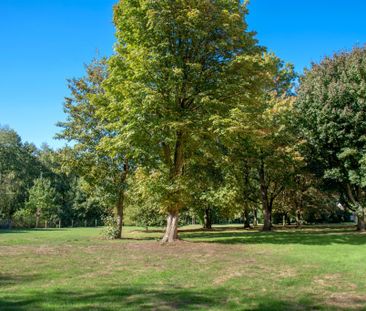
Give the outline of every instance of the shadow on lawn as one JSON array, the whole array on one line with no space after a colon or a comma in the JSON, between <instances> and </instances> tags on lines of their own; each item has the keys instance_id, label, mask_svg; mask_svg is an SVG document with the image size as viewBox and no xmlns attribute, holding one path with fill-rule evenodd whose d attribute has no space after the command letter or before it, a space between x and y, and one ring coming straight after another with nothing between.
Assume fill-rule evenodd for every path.
<instances>
[{"instance_id":1,"label":"shadow on lawn","mask_svg":"<svg viewBox=\"0 0 366 311\"><path fill-rule=\"evenodd\" d=\"M223 310L244 310L311 310L318 309L323 304L315 298L305 300L300 298L296 301L288 301L277 299L268 294L264 296L252 296L246 295L232 289L228 290L223 288L218 289L200 290L180 288L172 286L167 289L163 289L159 290L148 287L120 287L107 290L90 292L90 290L85 289L81 292L65 291L57 291L45 293L41 291L33 291L30 296L22 297L15 294L8 298L0 299L0 309L4 311L7 310L60 310L204 310L208 309ZM332 308L327 308L327 310L332 310Z\"/></svg>"},{"instance_id":2,"label":"shadow on lawn","mask_svg":"<svg viewBox=\"0 0 366 311\"><path fill-rule=\"evenodd\" d=\"M366 244L366 234L362 234L357 232L343 229L342 230L336 229L325 229L327 230L315 231L300 231L296 230L290 231L274 231L270 232L250 231L209 231L194 232L196 233L180 231L180 237L183 239L188 239L193 241L198 240L210 243L239 244L279 244L283 245L288 244L319 245L344 244L355 245L361 245Z\"/></svg>"}]
</instances>

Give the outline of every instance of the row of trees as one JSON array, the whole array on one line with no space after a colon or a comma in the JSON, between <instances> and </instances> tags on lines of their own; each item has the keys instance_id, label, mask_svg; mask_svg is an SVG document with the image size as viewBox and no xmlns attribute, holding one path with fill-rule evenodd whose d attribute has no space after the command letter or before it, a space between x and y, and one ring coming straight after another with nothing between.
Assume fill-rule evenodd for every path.
<instances>
[{"instance_id":1,"label":"row of trees","mask_svg":"<svg viewBox=\"0 0 366 311\"><path fill-rule=\"evenodd\" d=\"M46 222L50 225L61 224L66 225L91 223L97 221L101 223L103 216L107 215L108 211L102 196L91 192L88 185L81 177L74 173L68 173L62 169L61 152L52 150L45 144L40 150L30 143L23 143L16 132L3 126L0 130L0 225L10 227L14 224L18 226L33 226L38 227Z\"/></svg>"}]
</instances>

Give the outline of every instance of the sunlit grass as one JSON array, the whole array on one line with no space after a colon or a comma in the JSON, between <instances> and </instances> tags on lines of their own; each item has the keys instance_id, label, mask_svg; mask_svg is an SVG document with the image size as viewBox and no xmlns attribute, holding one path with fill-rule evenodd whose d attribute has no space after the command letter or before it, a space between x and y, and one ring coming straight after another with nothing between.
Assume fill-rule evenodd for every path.
<instances>
[{"instance_id":1,"label":"sunlit grass","mask_svg":"<svg viewBox=\"0 0 366 311\"><path fill-rule=\"evenodd\" d=\"M0 310L178 310L278 310L349 309L366 310L366 235L355 233L353 227L315 227L298 230L278 228L274 233L264 233L253 230L245 231L234 225L229 227L217 226L211 231L199 231L199 226L184 227L180 235L183 240L172 245L160 245L161 228L152 228L147 232L141 228L129 227L124 229L125 239L120 241L103 240L100 228L89 228L0 231Z\"/></svg>"}]
</instances>

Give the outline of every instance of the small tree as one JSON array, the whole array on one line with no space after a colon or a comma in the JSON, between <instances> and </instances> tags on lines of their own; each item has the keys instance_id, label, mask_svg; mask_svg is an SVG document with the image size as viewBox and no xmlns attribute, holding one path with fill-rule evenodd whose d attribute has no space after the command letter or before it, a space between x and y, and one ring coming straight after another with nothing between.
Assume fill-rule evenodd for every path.
<instances>
[{"instance_id":1,"label":"small tree","mask_svg":"<svg viewBox=\"0 0 366 311\"><path fill-rule=\"evenodd\" d=\"M42 217L46 219L51 219L55 220L59 216L58 211L59 207L56 201L56 191L52 186L50 181L42 177L40 177L34 181L33 187L29 191L29 198L26 204L26 208L34 214L36 218L36 223L35 225L38 229L40 218Z\"/></svg>"}]
</instances>

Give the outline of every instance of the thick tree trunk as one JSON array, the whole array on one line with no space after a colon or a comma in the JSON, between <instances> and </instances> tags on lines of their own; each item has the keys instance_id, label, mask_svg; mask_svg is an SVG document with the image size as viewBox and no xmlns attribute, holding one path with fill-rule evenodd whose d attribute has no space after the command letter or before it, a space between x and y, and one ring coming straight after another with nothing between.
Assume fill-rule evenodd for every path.
<instances>
[{"instance_id":1,"label":"thick tree trunk","mask_svg":"<svg viewBox=\"0 0 366 311\"><path fill-rule=\"evenodd\" d=\"M212 221L211 212L210 208L206 208L204 212L204 229L212 229Z\"/></svg>"},{"instance_id":2,"label":"thick tree trunk","mask_svg":"<svg viewBox=\"0 0 366 311\"><path fill-rule=\"evenodd\" d=\"M164 152L166 161L170 166L170 179L173 184L183 175L184 159L184 148L185 134L181 131L177 131L176 136L176 140L174 154L174 160L175 161L171 162L170 157L170 150L166 147ZM161 241L163 243L169 243L173 242L178 239L178 227L179 211L182 205L181 202L175 202L168 211L167 224L165 233Z\"/></svg>"},{"instance_id":3,"label":"thick tree trunk","mask_svg":"<svg viewBox=\"0 0 366 311\"><path fill-rule=\"evenodd\" d=\"M272 229L271 213L271 209L267 206L268 207L264 207L264 222L263 226L262 231L271 231Z\"/></svg>"},{"instance_id":4,"label":"thick tree trunk","mask_svg":"<svg viewBox=\"0 0 366 311\"><path fill-rule=\"evenodd\" d=\"M249 211L247 207L244 207L243 212L243 217L244 229L246 229L250 228L250 226Z\"/></svg>"},{"instance_id":5,"label":"thick tree trunk","mask_svg":"<svg viewBox=\"0 0 366 311\"><path fill-rule=\"evenodd\" d=\"M167 218L167 223L166 230L161 242L164 243L170 243L176 241L178 238L178 219L179 215L178 212L170 212Z\"/></svg>"},{"instance_id":6,"label":"thick tree trunk","mask_svg":"<svg viewBox=\"0 0 366 311\"><path fill-rule=\"evenodd\" d=\"M365 209L363 208L361 212L357 213L357 230L361 232L365 232L366 231L365 216Z\"/></svg>"}]
</instances>

